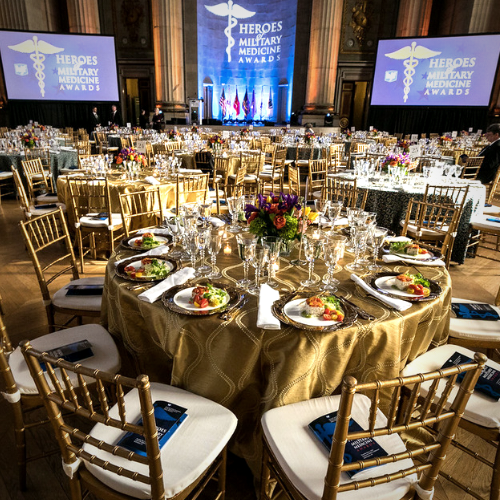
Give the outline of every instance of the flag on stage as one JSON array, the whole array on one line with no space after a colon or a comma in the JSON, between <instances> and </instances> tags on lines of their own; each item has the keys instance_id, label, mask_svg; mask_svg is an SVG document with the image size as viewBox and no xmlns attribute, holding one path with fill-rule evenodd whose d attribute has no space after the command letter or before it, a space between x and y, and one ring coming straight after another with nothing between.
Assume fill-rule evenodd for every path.
<instances>
[{"instance_id":1,"label":"flag on stage","mask_svg":"<svg viewBox=\"0 0 500 500\"><path fill-rule=\"evenodd\" d=\"M262 87L261 95L260 110L260 118L262 121L263 117L263 107L264 91L264 87Z\"/></svg>"},{"instance_id":2,"label":"flag on stage","mask_svg":"<svg viewBox=\"0 0 500 500\"><path fill-rule=\"evenodd\" d=\"M252 94L251 111L251 118L253 119L256 113L256 103L255 90L254 88Z\"/></svg>"},{"instance_id":3,"label":"flag on stage","mask_svg":"<svg viewBox=\"0 0 500 500\"><path fill-rule=\"evenodd\" d=\"M246 88L246 90L242 104L242 106L245 116L246 119L250 113L250 102L248 96L248 91Z\"/></svg>"},{"instance_id":4,"label":"flag on stage","mask_svg":"<svg viewBox=\"0 0 500 500\"><path fill-rule=\"evenodd\" d=\"M224 118L226 114L226 106L227 102L226 101L224 88L223 86L221 96L219 102L221 109L222 113L222 117Z\"/></svg>"},{"instance_id":5,"label":"flag on stage","mask_svg":"<svg viewBox=\"0 0 500 500\"><path fill-rule=\"evenodd\" d=\"M240 103L239 101L237 87L236 88L236 92L235 99L233 105L233 107L236 112L236 118L240 113Z\"/></svg>"},{"instance_id":6,"label":"flag on stage","mask_svg":"<svg viewBox=\"0 0 500 500\"><path fill-rule=\"evenodd\" d=\"M268 110L271 111L273 107L272 96L271 89L270 89L268 105Z\"/></svg>"}]
</instances>

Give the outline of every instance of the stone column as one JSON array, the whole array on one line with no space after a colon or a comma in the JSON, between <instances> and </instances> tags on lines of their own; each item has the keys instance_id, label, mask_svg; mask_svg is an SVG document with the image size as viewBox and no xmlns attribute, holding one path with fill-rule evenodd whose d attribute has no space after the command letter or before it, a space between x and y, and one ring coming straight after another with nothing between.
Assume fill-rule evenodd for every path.
<instances>
[{"instance_id":1,"label":"stone column","mask_svg":"<svg viewBox=\"0 0 500 500\"><path fill-rule=\"evenodd\" d=\"M498 0L475 0L474 2L469 28L469 33L481 33L494 32L500 30L499 7Z\"/></svg>"},{"instance_id":2,"label":"stone column","mask_svg":"<svg viewBox=\"0 0 500 500\"><path fill-rule=\"evenodd\" d=\"M5 29L9 29L28 30L29 28L27 11L25 1L20 0L15 2L0 2L0 28Z\"/></svg>"},{"instance_id":3,"label":"stone column","mask_svg":"<svg viewBox=\"0 0 500 500\"><path fill-rule=\"evenodd\" d=\"M69 31L72 33L100 34L100 28L98 4L97 0L66 0L67 4L69 27Z\"/></svg>"},{"instance_id":4,"label":"stone column","mask_svg":"<svg viewBox=\"0 0 500 500\"><path fill-rule=\"evenodd\" d=\"M399 10L396 34L397 37L415 36L427 36L428 34L430 20L432 7L432 0L401 0Z\"/></svg>"},{"instance_id":5,"label":"stone column","mask_svg":"<svg viewBox=\"0 0 500 500\"><path fill-rule=\"evenodd\" d=\"M161 105L165 115L165 119L180 118L184 119L186 115L186 106L184 78L183 26L182 13L182 0L153 0L152 5L155 70L156 96L157 105Z\"/></svg>"},{"instance_id":6,"label":"stone column","mask_svg":"<svg viewBox=\"0 0 500 500\"><path fill-rule=\"evenodd\" d=\"M338 57L340 42L343 0L313 0L311 22L309 53L306 94L306 103L301 114L301 120L303 124L309 122L316 123L317 126L322 126L324 122L324 116L328 113L332 113L334 109L333 105L334 101ZM317 123L319 119L321 123Z\"/></svg>"}]
</instances>

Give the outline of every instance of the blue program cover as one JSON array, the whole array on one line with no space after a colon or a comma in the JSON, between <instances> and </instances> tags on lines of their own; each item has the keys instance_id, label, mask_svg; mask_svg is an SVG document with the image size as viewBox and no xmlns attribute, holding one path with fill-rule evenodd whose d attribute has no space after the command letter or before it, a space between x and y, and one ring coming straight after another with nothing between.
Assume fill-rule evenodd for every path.
<instances>
[{"instance_id":1,"label":"blue program cover","mask_svg":"<svg viewBox=\"0 0 500 500\"><path fill-rule=\"evenodd\" d=\"M481 304L469 303L452 303L451 306L452 310L458 318L463 319L469 319L489 321L496 321L500 319L499 315L489 304L479 303Z\"/></svg>"},{"instance_id":2,"label":"blue program cover","mask_svg":"<svg viewBox=\"0 0 500 500\"><path fill-rule=\"evenodd\" d=\"M500 400L500 372L492 367L485 365L475 387L475 390L497 401ZM442 367L442 369L468 363L472 361L472 359L456 351L446 362ZM458 374L457 381L460 382L465 378L465 372Z\"/></svg>"},{"instance_id":3,"label":"blue program cover","mask_svg":"<svg viewBox=\"0 0 500 500\"><path fill-rule=\"evenodd\" d=\"M153 403L156 426L157 426L159 446L161 449L163 446L173 434L179 426L187 417L187 409L169 402L163 401L157 401ZM146 443L144 437L136 433L128 432L125 436L120 439L117 444L122 447L141 455L146 456ZM142 417L137 424L142 426Z\"/></svg>"},{"instance_id":4,"label":"blue program cover","mask_svg":"<svg viewBox=\"0 0 500 500\"><path fill-rule=\"evenodd\" d=\"M387 456L388 454L373 438L361 438L360 439L350 440L346 443L344 454L344 463L349 463L366 460L378 457ZM330 453L332 441L337 419L337 412L322 416L309 423L309 427ZM349 422L349 433L359 432L364 430L356 421L351 418ZM345 471L351 477L365 469L358 469L351 471Z\"/></svg>"}]
</instances>

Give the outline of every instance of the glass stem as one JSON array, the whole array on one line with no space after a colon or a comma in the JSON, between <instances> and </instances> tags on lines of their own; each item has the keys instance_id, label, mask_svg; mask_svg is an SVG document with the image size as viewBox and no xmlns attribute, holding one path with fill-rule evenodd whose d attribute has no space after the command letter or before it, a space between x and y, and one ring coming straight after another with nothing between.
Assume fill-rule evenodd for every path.
<instances>
[{"instance_id":1,"label":"glass stem","mask_svg":"<svg viewBox=\"0 0 500 500\"><path fill-rule=\"evenodd\" d=\"M205 265L204 264L205 256L205 248L203 248L200 250L201 258L201 266Z\"/></svg>"},{"instance_id":2,"label":"glass stem","mask_svg":"<svg viewBox=\"0 0 500 500\"><path fill-rule=\"evenodd\" d=\"M191 256L191 265L193 269L195 269L196 257L193 253Z\"/></svg>"},{"instance_id":3,"label":"glass stem","mask_svg":"<svg viewBox=\"0 0 500 500\"><path fill-rule=\"evenodd\" d=\"M336 263L329 262L328 267L328 282L331 283L333 282L334 268L335 270Z\"/></svg>"},{"instance_id":4,"label":"glass stem","mask_svg":"<svg viewBox=\"0 0 500 500\"><path fill-rule=\"evenodd\" d=\"M308 269L309 275L308 280L311 281L312 281L312 275L314 267L314 261L312 260L310 260Z\"/></svg>"},{"instance_id":5,"label":"glass stem","mask_svg":"<svg viewBox=\"0 0 500 500\"><path fill-rule=\"evenodd\" d=\"M380 249L376 246L374 246L373 257L373 266L376 266L377 264L378 250Z\"/></svg>"},{"instance_id":6,"label":"glass stem","mask_svg":"<svg viewBox=\"0 0 500 500\"><path fill-rule=\"evenodd\" d=\"M248 279L248 274L249 262L245 260L243 263L244 273L244 280L247 281Z\"/></svg>"},{"instance_id":7,"label":"glass stem","mask_svg":"<svg viewBox=\"0 0 500 500\"><path fill-rule=\"evenodd\" d=\"M260 266L256 266L255 271L255 282L257 290L259 288L260 270Z\"/></svg>"},{"instance_id":8,"label":"glass stem","mask_svg":"<svg viewBox=\"0 0 500 500\"><path fill-rule=\"evenodd\" d=\"M215 275L216 259L216 255L214 252L212 255L211 253L211 258L212 274Z\"/></svg>"}]
</instances>

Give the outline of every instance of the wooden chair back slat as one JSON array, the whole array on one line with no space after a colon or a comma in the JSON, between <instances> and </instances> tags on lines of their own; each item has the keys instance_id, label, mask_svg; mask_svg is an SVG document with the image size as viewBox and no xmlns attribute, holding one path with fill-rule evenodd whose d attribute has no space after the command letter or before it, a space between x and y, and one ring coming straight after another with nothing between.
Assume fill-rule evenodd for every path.
<instances>
[{"instance_id":1,"label":"wooden chair back slat","mask_svg":"<svg viewBox=\"0 0 500 500\"><path fill-rule=\"evenodd\" d=\"M484 157L469 157L466 162L461 173L461 178L464 179L475 180L477 177L480 168L484 160Z\"/></svg>"},{"instance_id":2,"label":"wooden chair back slat","mask_svg":"<svg viewBox=\"0 0 500 500\"><path fill-rule=\"evenodd\" d=\"M176 191L176 213L179 213L179 209L182 203L194 201L201 203L206 203L208 195L208 190L209 174L201 174L203 175L181 176L177 176Z\"/></svg>"}]
</instances>

